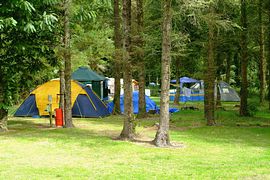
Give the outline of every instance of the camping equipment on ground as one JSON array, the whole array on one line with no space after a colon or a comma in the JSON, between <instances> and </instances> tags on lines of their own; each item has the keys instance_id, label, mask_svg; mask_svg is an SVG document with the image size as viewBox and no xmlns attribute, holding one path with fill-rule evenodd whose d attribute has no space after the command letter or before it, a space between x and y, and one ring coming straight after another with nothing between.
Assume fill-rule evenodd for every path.
<instances>
[{"instance_id":1,"label":"camping equipment on ground","mask_svg":"<svg viewBox=\"0 0 270 180\"><path fill-rule=\"evenodd\" d=\"M52 106L51 104L53 110L59 107L60 95L60 82L58 78L53 80L49 81L38 87L33 91L30 94L21 105L17 110L13 116L23 116L21 117L28 116L48 116L49 114L46 110L45 112L48 102L48 95L52 95ZM71 82L71 91L72 113L72 117L102 117L106 116L110 114L106 106L100 99L92 90L89 86L85 86L73 80Z\"/></svg>"}]
</instances>

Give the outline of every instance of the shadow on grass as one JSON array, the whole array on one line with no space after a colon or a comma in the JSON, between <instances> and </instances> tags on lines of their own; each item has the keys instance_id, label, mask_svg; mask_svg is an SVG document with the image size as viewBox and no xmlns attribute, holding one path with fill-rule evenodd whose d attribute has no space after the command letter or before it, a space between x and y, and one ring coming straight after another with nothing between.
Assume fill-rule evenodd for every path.
<instances>
[{"instance_id":1,"label":"shadow on grass","mask_svg":"<svg viewBox=\"0 0 270 180\"><path fill-rule=\"evenodd\" d=\"M103 134L102 132L96 131L93 129L71 128L70 129L64 128L52 128L47 124L40 123L29 120L23 120L9 120L9 131L4 133L0 133L0 137L12 138L23 141L30 141L35 142L39 141L48 140L54 141L59 143L70 144L78 144L82 146L92 147L111 146L117 145L117 143L111 143L113 142L108 134Z\"/></svg>"},{"instance_id":2,"label":"shadow on grass","mask_svg":"<svg viewBox=\"0 0 270 180\"><path fill-rule=\"evenodd\" d=\"M172 121L171 136L173 141L177 140L182 142L186 140L195 142L221 145L238 144L249 146L254 146L269 147L270 132L270 128L260 127L240 127L236 125L236 122L270 121L266 118L246 118L238 117L229 112L221 112L220 122L222 122L222 126L210 127L206 126L204 121L201 116L203 112L194 113L191 111L184 111L186 112L176 114L172 116ZM74 121L83 124L85 123L86 127L82 127L70 129L60 128L50 128L45 118L43 121L47 123L42 123L43 120L32 120L20 118L13 119L8 122L9 126L9 132L0 134L0 137L12 137L29 141L39 141L43 139L51 139L54 141L65 143L81 143L82 146L111 146L119 144L112 140L112 139L120 134L123 121L123 116L111 116L103 119L77 119ZM152 141L147 139L139 138L136 143L143 144L147 144L152 145ZM151 125L153 121L142 120L142 125ZM151 128L144 128L145 132L150 133L155 133L155 130L151 130ZM108 125L103 128L97 125ZM182 135L188 139L182 138Z\"/></svg>"}]
</instances>

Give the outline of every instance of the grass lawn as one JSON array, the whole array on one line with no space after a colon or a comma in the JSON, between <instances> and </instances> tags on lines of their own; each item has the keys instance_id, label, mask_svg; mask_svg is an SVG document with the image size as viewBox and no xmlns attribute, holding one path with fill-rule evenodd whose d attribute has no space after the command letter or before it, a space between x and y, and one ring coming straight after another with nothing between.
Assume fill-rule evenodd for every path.
<instances>
[{"instance_id":1,"label":"grass lawn","mask_svg":"<svg viewBox=\"0 0 270 180\"><path fill-rule=\"evenodd\" d=\"M9 125L9 131L0 135L1 146L0 151L0 179L270 179L270 114L265 109L252 118L244 118L238 117L233 106L227 104L229 110L217 112L218 126L212 127L206 127L203 118L203 110L195 111L187 110L176 113L171 116L171 140L176 143L184 144L184 148L157 148L145 142L127 142L114 140L121 132L123 118L119 116L112 116L101 119L74 119L76 128L72 129L54 128L48 128L48 119L14 118L10 116ZM138 136L143 140L149 141L154 138L156 130L153 124L159 120L157 115L140 121L137 128Z\"/></svg>"}]
</instances>

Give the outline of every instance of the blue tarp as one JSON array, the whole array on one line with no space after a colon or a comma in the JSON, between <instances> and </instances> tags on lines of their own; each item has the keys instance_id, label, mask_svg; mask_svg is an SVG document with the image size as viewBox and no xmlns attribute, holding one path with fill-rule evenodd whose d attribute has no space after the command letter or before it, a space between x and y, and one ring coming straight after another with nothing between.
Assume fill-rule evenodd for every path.
<instances>
[{"instance_id":1,"label":"blue tarp","mask_svg":"<svg viewBox=\"0 0 270 180\"><path fill-rule=\"evenodd\" d=\"M204 101L204 94L195 93L191 92L191 96L189 97L183 95L183 93L180 94L179 100L180 102L195 101ZM175 95L176 94L170 94L170 101L174 101Z\"/></svg>"},{"instance_id":2,"label":"blue tarp","mask_svg":"<svg viewBox=\"0 0 270 180\"><path fill-rule=\"evenodd\" d=\"M155 113L159 113L159 108L156 104L151 98L146 95L145 94L146 108L146 112L149 112L149 110L153 110L157 112ZM134 91L133 94L133 112L134 114L138 114L139 110L139 95L138 91ZM124 95L121 95L120 98L120 105L121 113L125 112L124 111ZM108 103L108 109L111 114L113 112L113 108L114 106L113 102L109 102L111 103ZM180 111L176 108L170 108L170 113L177 112Z\"/></svg>"},{"instance_id":3,"label":"blue tarp","mask_svg":"<svg viewBox=\"0 0 270 180\"><path fill-rule=\"evenodd\" d=\"M194 78L185 77L181 77L180 80L180 87L183 87L183 84L186 83L195 83L200 82L200 80L192 79ZM176 80L171 80L171 83L176 83Z\"/></svg>"}]
</instances>

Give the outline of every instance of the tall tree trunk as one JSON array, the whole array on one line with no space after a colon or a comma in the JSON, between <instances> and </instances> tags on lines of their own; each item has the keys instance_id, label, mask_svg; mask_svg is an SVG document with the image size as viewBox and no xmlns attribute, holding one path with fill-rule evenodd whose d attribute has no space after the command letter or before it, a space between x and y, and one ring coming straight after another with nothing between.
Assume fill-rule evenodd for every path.
<instances>
[{"instance_id":1,"label":"tall tree trunk","mask_svg":"<svg viewBox=\"0 0 270 180\"><path fill-rule=\"evenodd\" d=\"M113 114L119 114L121 113L120 106L120 96L121 86L120 82L122 69L121 66L122 55L121 50L121 36L120 29L121 29L120 25L121 17L120 19L119 4L119 0L114 0L114 38L115 52L114 71L114 79L115 77L114 85L114 99L113 101L114 105Z\"/></svg>"},{"instance_id":2,"label":"tall tree trunk","mask_svg":"<svg viewBox=\"0 0 270 180\"><path fill-rule=\"evenodd\" d=\"M220 85L221 84L219 84L221 80L219 75L217 80L216 87L216 92L217 90L216 94L217 92L216 103L216 107L221 107L222 106L221 101L221 100Z\"/></svg>"},{"instance_id":3,"label":"tall tree trunk","mask_svg":"<svg viewBox=\"0 0 270 180\"><path fill-rule=\"evenodd\" d=\"M228 53L227 51L226 66L226 80L225 81L229 84L230 84L231 74L231 64L232 54L230 50Z\"/></svg>"},{"instance_id":4,"label":"tall tree trunk","mask_svg":"<svg viewBox=\"0 0 270 180\"><path fill-rule=\"evenodd\" d=\"M8 130L7 128L8 112L6 108L4 108L5 100L4 93L4 89L2 83L0 86L0 106L1 104L0 113L0 132L3 132Z\"/></svg>"},{"instance_id":5,"label":"tall tree trunk","mask_svg":"<svg viewBox=\"0 0 270 180\"><path fill-rule=\"evenodd\" d=\"M65 78L64 73L63 66L61 65L59 73L60 79L60 97L59 106L62 110L64 114L64 108L65 108L64 104L65 100L64 102L65 87Z\"/></svg>"},{"instance_id":6,"label":"tall tree trunk","mask_svg":"<svg viewBox=\"0 0 270 180\"><path fill-rule=\"evenodd\" d=\"M175 63L176 63L176 86L177 84L176 88L176 92L175 94L174 103L175 105L179 105L180 89L180 60L177 59Z\"/></svg>"},{"instance_id":7,"label":"tall tree trunk","mask_svg":"<svg viewBox=\"0 0 270 180\"><path fill-rule=\"evenodd\" d=\"M221 65L222 63L220 61L220 57L218 54L217 59L217 65L216 63L217 69L217 73L216 75L217 79L217 83L215 83L215 88L217 92L215 93L217 93L216 102L216 107L220 107L221 105L221 99L220 88L220 84L219 84L221 80Z\"/></svg>"},{"instance_id":8,"label":"tall tree trunk","mask_svg":"<svg viewBox=\"0 0 270 180\"><path fill-rule=\"evenodd\" d=\"M215 124L215 115L214 117L215 109L215 97L214 93L215 85L215 69L214 50L214 28L212 24L210 22L208 25L209 30L208 31L208 56L206 64L206 69L205 67L206 72L205 73L206 77L204 78L205 84L205 97L204 101L205 109L205 117L207 121L207 125L209 125L210 126Z\"/></svg>"},{"instance_id":9,"label":"tall tree trunk","mask_svg":"<svg viewBox=\"0 0 270 180\"><path fill-rule=\"evenodd\" d=\"M132 69L130 57L131 47L131 0L123 0L123 28L124 32L123 43L123 49L124 53L123 57L125 61L124 64L124 113L125 117L124 122L123 129L120 135L120 138L123 139L130 140L134 139L135 135L135 126L133 118L132 89L132 73L131 69Z\"/></svg>"},{"instance_id":10,"label":"tall tree trunk","mask_svg":"<svg viewBox=\"0 0 270 180\"><path fill-rule=\"evenodd\" d=\"M145 91L145 75L146 75L145 71L144 52L144 48L143 29L143 13L144 15L143 6L143 0L136 0L137 12L136 10L137 34L137 43L138 49L136 55L137 53L137 59L139 63L139 69L140 67L139 74L139 112L138 117L145 117L146 113Z\"/></svg>"},{"instance_id":11,"label":"tall tree trunk","mask_svg":"<svg viewBox=\"0 0 270 180\"><path fill-rule=\"evenodd\" d=\"M268 97L269 105L268 109L270 110L270 6L268 6L268 57L267 62L268 66L267 70L268 68ZM268 4L270 4L270 0L268 0Z\"/></svg>"},{"instance_id":12,"label":"tall tree trunk","mask_svg":"<svg viewBox=\"0 0 270 180\"><path fill-rule=\"evenodd\" d=\"M235 71L235 76L234 81L235 79L236 84L241 84L240 77L241 79L241 68L240 59L239 52L237 52L241 50L237 50L233 56L233 62L235 66L235 68L234 73Z\"/></svg>"},{"instance_id":13,"label":"tall tree trunk","mask_svg":"<svg viewBox=\"0 0 270 180\"><path fill-rule=\"evenodd\" d=\"M66 128L70 128L74 127L72 120L71 100L71 61L70 42L70 36L69 17L69 11L71 0L65 0L64 3L64 49L65 47L64 54L65 68L64 72L65 82L65 92L64 96L65 104L64 112L65 112L64 116L65 122L65 126Z\"/></svg>"},{"instance_id":14,"label":"tall tree trunk","mask_svg":"<svg viewBox=\"0 0 270 180\"><path fill-rule=\"evenodd\" d=\"M259 70L260 88L260 103L263 103L265 98L265 65L264 48L264 40L263 31L262 14L262 10L263 12L262 5L262 0L259 0L258 8L259 20L259 39L260 53L259 58L260 56L259 65Z\"/></svg>"},{"instance_id":15,"label":"tall tree trunk","mask_svg":"<svg viewBox=\"0 0 270 180\"><path fill-rule=\"evenodd\" d=\"M223 62L225 59L223 58L222 57L221 53L218 51L216 58L216 68L217 66L216 74L217 82L215 84L216 93L216 97L215 102L216 108L221 106L221 101L220 84L221 78L222 66ZM228 60L230 57L230 55L228 55L226 59L227 67L226 70L226 79L227 79L227 75L228 67L230 63ZM230 78L230 77L228 78L229 80Z\"/></svg>"},{"instance_id":16,"label":"tall tree trunk","mask_svg":"<svg viewBox=\"0 0 270 180\"><path fill-rule=\"evenodd\" d=\"M145 117L146 115L146 109L145 92L145 63L143 62L139 64L141 64L141 71L139 73L139 112L138 117Z\"/></svg>"},{"instance_id":17,"label":"tall tree trunk","mask_svg":"<svg viewBox=\"0 0 270 180\"><path fill-rule=\"evenodd\" d=\"M171 5L171 0L164 0L163 9L164 9L163 16L163 31L162 50L162 54L161 81L161 88L160 109L160 123L154 140L154 144L159 147L162 147L172 145L170 144L169 129L169 98L170 76L170 67L171 59L170 55L171 47L171 41L170 37L171 33L172 14Z\"/></svg>"},{"instance_id":18,"label":"tall tree trunk","mask_svg":"<svg viewBox=\"0 0 270 180\"><path fill-rule=\"evenodd\" d=\"M248 88L247 69L248 62L247 45L247 23L246 4L246 0L241 0L241 25L243 28L242 32L241 33L241 43L240 41L241 49L241 90L240 97L241 95L240 108L240 115L243 116L248 116L247 102L248 94Z\"/></svg>"}]
</instances>

